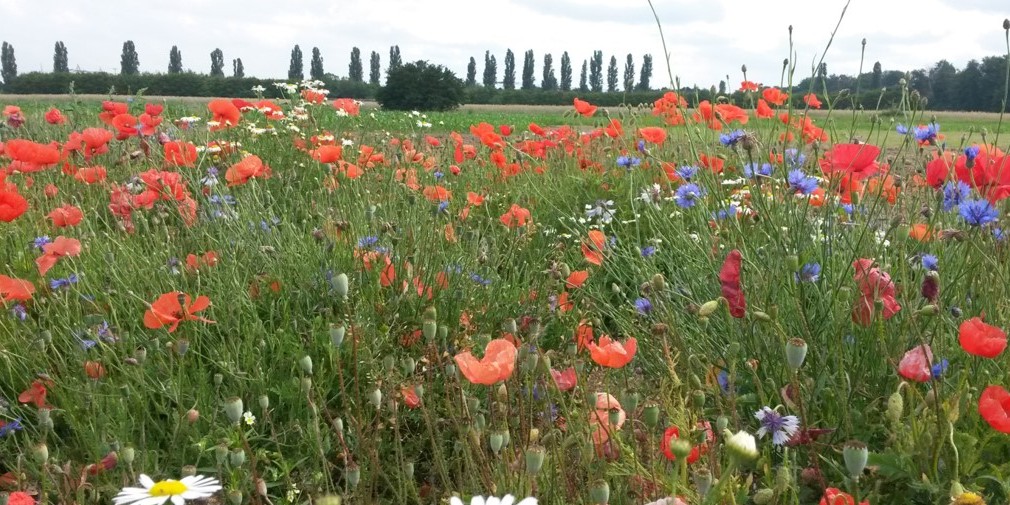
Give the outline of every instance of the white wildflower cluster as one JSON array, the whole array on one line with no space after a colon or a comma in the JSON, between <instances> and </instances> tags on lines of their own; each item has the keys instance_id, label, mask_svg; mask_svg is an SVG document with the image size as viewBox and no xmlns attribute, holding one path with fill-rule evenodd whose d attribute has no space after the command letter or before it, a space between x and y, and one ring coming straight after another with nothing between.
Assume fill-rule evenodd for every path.
<instances>
[{"instance_id":1,"label":"white wildflower cluster","mask_svg":"<svg viewBox=\"0 0 1010 505\"><path fill-rule=\"evenodd\" d=\"M298 91L298 85L294 84L290 84L285 82L274 82L273 85L277 88L283 90L287 94L296 94Z\"/></svg>"}]
</instances>

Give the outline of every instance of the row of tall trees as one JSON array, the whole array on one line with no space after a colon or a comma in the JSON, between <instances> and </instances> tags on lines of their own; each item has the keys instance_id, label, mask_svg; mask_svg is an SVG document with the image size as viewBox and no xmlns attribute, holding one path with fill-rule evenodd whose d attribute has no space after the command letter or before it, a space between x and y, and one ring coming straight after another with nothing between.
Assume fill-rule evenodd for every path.
<instances>
[{"instance_id":1,"label":"row of tall trees","mask_svg":"<svg viewBox=\"0 0 1010 505\"><path fill-rule=\"evenodd\" d=\"M615 55L611 57L607 71L606 92L615 92L623 89L624 92L649 90L652 73L652 57L648 54L643 56L637 83L634 56L628 53L625 61L622 81L619 81L618 61ZM554 90L569 91L573 89L573 70L570 57L567 51L562 54L560 61L560 80L555 71L552 53L545 54L543 58L542 71L539 88L545 90ZM577 90L584 92L600 92L604 91L603 70L603 51L594 51L592 57L583 61ZM536 89L535 74L535 56L533 50L527 50L524 55L520 86L524 90ZM515 56L510 48L505 54L504 74L500 83L502 88L509 90L516 89L516 75ZM494 55L487 51L485 55L482 85L487 88L496 88L499 83L497 76L497 63ZM468 64L465 82L466 86L476 86L477 61L472 56Z\"/></svg>"}]
</instances>

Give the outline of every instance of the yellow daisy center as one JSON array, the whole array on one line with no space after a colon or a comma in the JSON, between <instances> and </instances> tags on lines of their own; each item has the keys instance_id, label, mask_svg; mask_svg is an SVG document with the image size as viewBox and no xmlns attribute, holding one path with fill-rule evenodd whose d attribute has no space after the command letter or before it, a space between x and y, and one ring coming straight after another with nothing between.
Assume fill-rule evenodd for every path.
<instances>
[{"instance_id":1,"label":"yellow daisy center","mask_svg":"<svg viewBox=\"0 0 1010 505\"><path fill-rule=\"evenodd\" d=\"M956 505L985 505L985 502L981 496L975 493L969 492L965 492L960 495L952 502Z\"/></svg>"},{"instance_id":2,"label":"yellow daisy center","mask_svg":"<svg viewBox=\"0 0 1010 505\"><path fill-rule=\"evenodd\" d=\"M176 480L166 480L158 482L152 486L148 493L152 496L174 496L183 494L189 488L183 483Z\"/></svg>"}]
</instances>

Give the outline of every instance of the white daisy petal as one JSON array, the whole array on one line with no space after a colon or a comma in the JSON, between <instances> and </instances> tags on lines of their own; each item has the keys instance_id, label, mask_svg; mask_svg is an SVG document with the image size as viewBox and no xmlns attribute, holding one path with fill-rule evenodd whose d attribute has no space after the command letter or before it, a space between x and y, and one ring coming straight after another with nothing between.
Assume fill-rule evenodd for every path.
<instances>
[{"instance_id":1,"label":"white daisy petal","mask_svg":"<svg viewBox=\"0 0 1010 505\"><path fill-rule=\"evenodd\" d=\"M140 474L139 479L140 484L145 488L148 489L152 488L156 483L150 477L145 474Z\"/></svg>"},{"instance_id":2,"label":"white daisy petal","mask_svg":"<svg viewBox=\"0 0 1010 505\"><path fill-rule=\"evenodd\" d=\"M514 499L514 497L510 494L505 495L507 496L502 497L500 501L501 505L513 505Z\"/></svg>"},{"instance_id":3,"label":"white daisy petal","mask_svg":"<svg viewBox=\"0 0 1010 505\"><path fill-rule=\"evenodd\" d=\"M459 497L453 496L451 497L450 498L450 505L463 505L462 501Z\"/></svg>"},{"instance_id":4,"label":"white daisy petal","mask_svg":"<svg viewBox=\"0 0 1010 505\"><path fill-rule=\"evenodd\" d=\"M185 505L185 500L182 496L178 495L176 495L171 497L171 500L174 505Z\"/></svg>"},{"instance_id":5,"label":"white daisy petal","mask_svg":"<svg viewBox=\"0 0 1010 505\"><path fill-rule=\"evenodd\" d=\"M517 504L515 505L538 505L538 503L537 498L533 497L527 497L521 501Z\"/></svg>"}]
</instances>

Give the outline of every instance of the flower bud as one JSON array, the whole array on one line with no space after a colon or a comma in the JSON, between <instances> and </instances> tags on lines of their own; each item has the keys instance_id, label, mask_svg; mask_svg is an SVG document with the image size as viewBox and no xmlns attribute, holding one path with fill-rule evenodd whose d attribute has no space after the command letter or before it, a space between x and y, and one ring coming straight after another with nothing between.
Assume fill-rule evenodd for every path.
<instances>
[{"instance_id":1,"label":"flower bud","mask_svg":"<svg viewBox=\"0 0 1010 505\"><path fill-rule=\"evenodd\" d=\"M244 496L242 492L238 490L229 490L227 496L228 502L232 505L242 505Z\"/></svg>"},{"instance_id":2,"label":"flower bud","mask_svg":"<svg viewBox=\"0 0 1010 505\"><path fill-rule=\"evenodd\" d=\"M49 456L48 446L44 443L39 443L32 447L31 454L33 459L37 464L41 465L45 465L47 463Z\"/></svg>"},{"instance_id":3,"label":"flower bud","mask_svg":"<svg viewBox=\"0 0 1010 505\"><path fill-rule=\"evenodd\" d=\"M196 475L196 467L193 465L185 465L181 468L180 473L182 477L190 477Z\"/></svg>"},{"instance_id":4,"label":"flower bud","mask_svg":"<svg viewBox=\"0 0 1010 505\"><path fill-rule=\"evenodd\" d=\"M496 398L500 401L504 402L508 400L508 390L505 384L501 383L496 390Z\"/></svg>"},{"instance_id":5,"label":"flower bud","mask_svg":"<svg viewBox=\"0 0 1010 505\"><path fill-rule=\"evenodd\" d=\"M307 375L312 375L313 369L313 364L311 356L305 355L299 361L299 366L303 372Z\"/></svg>"},{"instance_id":6,"label":"flower bud","mask_svg":"<svg viewBox=\"0 0 1010 505\"><path fill-rule=\"evenodd\" d=\"M725 416L719 416L716 420L716 428L717 432L721 432L725 431L728 427L729 419Z\"/></svg>"},{"instance_id":7,"label":"flower bud","mask_svg":"<svg viewBox=\"0 0 1010 505\"><path fill-rule=\"evenodd\" d=\"M538 443L540 439L540 432L538 428L532 428L529 430L528 439L529 443L534 444Z\"/></svg>"},{"instance_id":8,"label":"flower bud","mask_svg":"<svg viewBox=\"0 0 1010 505\"><path fill-rule=\"evenodd\" d=\"M868 451L867 447L864 443L857 441L850 441L843 445L843 456L846 468L853 479L858 480L863 473L868 461Z\"/></svg>"},{"instance_id":9,"label":"flower bud","mask_svg":"<svg viewBox=\"0 0 1010 505\"><path fill-rule=\"evenodd\" d=\"M346 331L345 327L342 325L338 326L329 328L329 336L334 347L340 347L344 339Z\"/></svg>"},{"instance_id":10,"label":"flower bud","mask_svg":"<svg viewBox=\"0 0 1010 505\"><path fill-rule=\"evenodd\" d=\"M353 489L357 486L360 481L360 467L356 464L353 463L345 469L345 478L349 488Z\"/></svg>"},{"instance_id":11,"label":"flower bud","mask_svg":"<svg viewBox=\"0 0 1010 505\"><path fill-rule=\"evenodd\" d=\"M407 376L413 374L416 368L416 361L411 357L405 357L400 364L402 373Z\"/></svg>"},{"instance_id":12,"label":"flower bud","mask_svg":"<svg viewBox=\"0 0 1010 505\"><path fill-rule=\"evenodd\" d=\"M413 479L414 473L414 462L406 462L402 464L403 473L407 479Z\"/></svg>"},{"instance_id":13,"label":"flower bud","mask_svg":"<svg viewBox=\"0 0 1010 505\"><path fill-rule=\"evenodd\" d=\"M716 300L711 300L704 303L699 307L698 312L698 316L702 318L706 318L715 312L719 307L720 302L717 298Z\"/></svg>"},{"instance_id":14,"label":"flower bud","mask_svg":"<svg viewBox=\"0 0 1010 505\"><path fill-rule=\"evenodd\" d=\"M434 341L438 328L436 321L432 320L424 320L422 324L422 333L424 338L426 342L430 342Z\"/></svg>"},{"instance_id":15,"label":"flower bud","mask_svg":"<svg viewBox=\"0 0 1010 505\"><path fill-rule=\"evenodd\" d=\"M1010 18L1008 18L1004 20L1003 25L1002 25L1004 30L1010 31Z\"/></svg>"},{"instance_id":16,"label":"flower bud","mask_svg":"<svg viewBox=\"0 0 1010 505\"><path fill-rule=\"evenodd\" d=\"M245 452L241 449L234 449L229 455L229 462L232 467L238 467L243 465L246 460L246 456Z\"/></svg>"},{"instance_id":17,"label":"flower bud","mask_svg":"<svg viewBox=\"0 0 1010 505\"><path fill-rule=\"evenodd\" d=\"M755 505L767 505L773 503L775 493L772 489L766 488L759 489L753 496L752 500Z\"/></svg>"},{"instance_id":18,"label":"flower bud","mask_svg":"<svg viewBox=\"0 0 1010 505\"><path fill-rule=\"evenodd\" d=\"M652 276L650 281L651 287L655 292L661 292L665 290L667 286L665 278L662 273L657 273Z\"/></svg>"},{"instance_id":19,"label":"flower bud","mask_svg":"<svg viewBox=\"0 0 1010 505\"><path fill-rule=\"evenodd\" d=\"M334 288L337 295L342 299L346 299L348 295L349 287L349 281L348 277L345 273L341 273L334 277L333 282Z\"/></svg>"},{"instance_id":20,"label":"flower bud","mask_svg":"<svg viewBox=\"0 0 1010 505\"><path fill-rule=\"evenodd\" d=\"M269 409L270 403L269 396L264 394L259 396L258 401L259 407L260 405L261 410L265 411Z\"/></svg>"},{"instance_id":21,"label":"flower bud","mask_svg":"<svg viewBox=\"0 0 1010 505\"><path fill-rule=\"evenodd\" d=\"M787 341L785 352L788 366L791 370L795 371L802 367L808 350L808 346L804 340L800 338L792 338Z\"/></svg>"},{"instance_id":22,"label":"flower bud","mask_svg":"<svg viewBox=\"0 0 1010 505\"><path fill-rule=\"evenodd\" d=\"M675 438L670 440L669 444L670 452L679 459L686 458L690 455L692 448L692 444L687 440L683 438Z\"/></svg>"},{"instance_id":23,"label":"flower bud","mask_svg":"<svg viewBox=\"0 0 1010 505\"><path fill-rule=\"evenodd\" d=\"M489 435L488 442L492 452L496 455L498 454L502 446L504 441L504 435L500 432L494 432Z\"/></svg>"},{"instance_id":24,"label":"flower bud","mask_svg":"<svg viewBox=\"0 0 1010 505\"><path fill-rule=\"evenodd\" d=\"M704 390L696 390L692 392L692 403L695 409L700 410L704 408L706 401L706 396Z\"/></svg>"},{"instance_id":25,"label":"flower bud","mask_svg":"<svg viewBox=\"0 0 1010 505\"><path fill-rule=\"evenodd\" d=\"M369 401L377 410L381 408L382 394L380 389L376 388L370 392L368 397Z\"/></svg>"},{"instance_id":26,"label":"flower bud","mask_svg":"<svg viewBox=\"0 0 1010 505\"><path fill-rule=\"evenodd\" d=\"M541 446L535 445L530 447L526 450L525 455L526 471L528 475L536 475L541 470L546 454L546 450Z\"/></svg>"},{"instance_id":27,"label":"flower bud","mask_svg":"<svg viewBox=\"0 0 1010 505\"><path fill-rule=\"evenodd\" d=\"M220 387L223 383L224 378L223 374L219 373L215 373L212 377L213 383L215 387Z\"/></svg>"},{"instance_id":28,"label":"flower bud","mask_svg":"<svg viewBox=\"0 0 1010 505\"><path fill-rule=\"evenodd\" d=\"M242 399L238 397L231 397L224 402L224 409L227 417L232 424L239 424L242 418L242 414L244 413L244 408Z\"/></svg>"},{"instance_id":29,"label":"flower bud","mask_svg":"<svg viewBox=\"0 0 1010 505\"><path fill-rule=\"evenodd\" d=\"M644 407L643 412L643 420L647 427L651 428L655 428L658 424L659 420L660 410L659 406L653 403L650 403Z\"/></svg>"},{"instance_id":30,"label":"flower bud","mask_svg":"<svg viewBox=\"0 0 1010 505\"><path fill-rule=\"evenodd\" d=\"M422 321L437 321L437 309L433 306L427 307L422 316Z\"/></svg>"},{"instance_id":31,"label":"flower bud","mask_svg":"<svg viewBox=\"0 0 1010 505\"><path fill-rule=\"evenodd\" d=\"M899 389L890 396L887 402L886 415L887 419L893 423L898 423L902 417L904 405L903 397Z\"/></svg>"},{"instance_id":32,"label":"flower bud","mask_svg":"<svg viewBox=\"0 0 1010 505\"><path fill-rule=\"evenodd\" d=\"M222 465L228 457L229 451L227 445L222 443L215 446L214 451L216 463L219 465Z\"/></svg>"},{"instance_id":33,"label":"flower bud","mask_svg":"<svg viewBox=\"0 0 1010 505\"><path fill-rule=\"evenodd\" d=\"M128 466L132 464L135 459L136 455L135 449L131 446L123 447L120 453L120 456L124 463L128 465Z\"/></svg>"},{"instance_id":34,"label":"flower bud","mask_svg":"<svg viewBox=\"0 0 1010 505\"><path fill-rule=\"evenodd\" d=\"M474 420L473 424L476 431L483 431L486 426L486 417L481 413L479 413L474 416Z\"/></svg>"},{"instance_id":35,"label":"flower bud","mask_svg":"<svg viewBox=\"0 0 1010 505\"><path fill-rule=\"evenodd\" d=\"M300 389L303 391L310 391L312 387L312 379L309 377L301 377L299 382L300 384Z\"/></svg>"},{"instance_id":36,"label":"flower bud","mask_svg":"<svg viewBox=\"0 0 1010 505\"><path fill-rule=\"evenodd\" d=\"M593 482L590 486L589 492L591 503L598 505L605 505L609 504L610 490L608 482L604 480L598 480Z\"/></svg>"},{"instance_id":37,"label":"flower bud","mask_svg":"<svg viewBox=\"0 0 1010 505\"><path fill-rule=\"evenodd\" d=\"M388 355L382 358L382 363L384 371L388 374L392 373L396 365L395 359L392 355Z\"/></svg>"},{"instance_id":38,"label":"flower bud","mask_svg":"<svg viewBox=\"0 0 1010 505\"><path fill-rule=\"evenodd\" d=\"M198 410L194 409L189 409L185 415L186 421L190 424L194 424L199 420L200 414Z\"/></svg>"}]
</instances>

